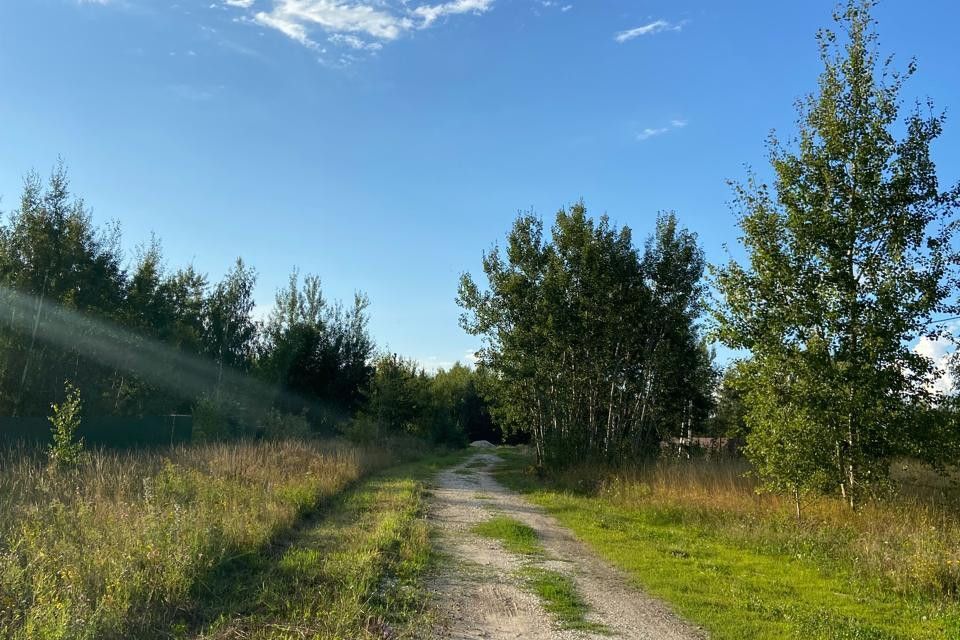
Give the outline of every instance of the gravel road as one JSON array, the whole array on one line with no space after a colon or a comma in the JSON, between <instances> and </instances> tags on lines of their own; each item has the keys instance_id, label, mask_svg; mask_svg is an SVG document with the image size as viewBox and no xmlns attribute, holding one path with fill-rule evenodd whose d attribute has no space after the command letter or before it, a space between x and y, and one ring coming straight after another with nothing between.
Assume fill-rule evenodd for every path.
<instances>
[{"instance_id":1,"label":"gravel road","mask_svg":"<svg viewBox=\"0 0 960 640\"><path fill-rule=\"evenodd\" d=\"M430 518L438 533L439 551L446 556L430 584L440 611L440 625L431 632L431 637L453 640L494 640L507 639L556 640L619 637L640 640L704 640L706 633L683 621L664 604L645 595L632 586L624 575L601 559L555 520L517 494L495 482L490 471L500 460L494 453L482 452L439 474L432 492ZM559 629L536 595L525 589L516 571L530 565L559 571L571 577L590 609L587 620L605 626L607 634ZM546 552L542 557L523 556L506 551L498 542L478 536L471 531L474 525L498 514L512 517L532 527L537 533Z\"/></svg>"}]
</instances>

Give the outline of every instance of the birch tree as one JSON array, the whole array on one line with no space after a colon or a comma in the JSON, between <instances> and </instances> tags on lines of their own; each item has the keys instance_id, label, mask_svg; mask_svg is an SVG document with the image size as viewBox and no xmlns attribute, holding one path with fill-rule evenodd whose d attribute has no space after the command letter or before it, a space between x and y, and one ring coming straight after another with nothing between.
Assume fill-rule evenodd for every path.
<instances>
[{"instance_id":1,"label":"birch tree","mask_svg":"<svg viewBox=\"0 0 960 640\"><path fill-rule=\"evenodd\" d=\"M894 456L934 452L917 417L939 401L930 384L943 373L909 345L921 336L948 338L937 319L958 313L955 303L957 255L952 246L960 188L940 189L930 146L941 133L945 118L926 102L905 111L900 96L904 82L916 71L912 61L903 73L893 71L890 59L879 58L871 2L851 1L835 18L841 32L825 29L818 34L823 69L817 90L799 103L798 136L787 144L771 135L770 158L775 180L772 188L753 177L735 188L738 216L747 263L731 262L716 271L716 284L724 300L717 312L721 338L730 346L751 351L746 417L751 431L747 450L768 488L802 493L811 490L838 490L853 507L884 482Z\"/></svg>"}]
</instances>

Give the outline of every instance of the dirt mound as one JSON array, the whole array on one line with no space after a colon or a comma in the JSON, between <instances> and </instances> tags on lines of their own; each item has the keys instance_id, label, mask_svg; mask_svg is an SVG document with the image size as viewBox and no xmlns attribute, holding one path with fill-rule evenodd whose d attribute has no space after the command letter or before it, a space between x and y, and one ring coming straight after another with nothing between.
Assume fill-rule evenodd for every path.
<instances>
[{"instance_id":1,"label":"dirt mound","mask_svg":"<svg viewBox=\"0 0 960 640\"><path fill-rule=\"evenodd\" d=\"M471 447L480 448L494 448L495 445L486 440L477 440L470 444Z\"/></svg>"}]
</instances>

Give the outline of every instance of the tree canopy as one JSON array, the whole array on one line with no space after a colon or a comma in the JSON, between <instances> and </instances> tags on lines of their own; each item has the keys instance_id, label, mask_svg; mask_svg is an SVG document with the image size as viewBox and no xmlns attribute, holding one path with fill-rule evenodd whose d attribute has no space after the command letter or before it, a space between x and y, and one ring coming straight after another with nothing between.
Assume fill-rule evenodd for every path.
<instances>
[{"instance_id":1,"label":"tree canopy","mask_svg":"<svg viewBox=\"0 0 960 640\"><path fill-rule=\"evenodd\" d=\"M616 228L606 216L592 220L581 202L557 213L549 238L545 238L542 220L531 214L518 215L503 251L495 247L481 262L489 285L481 289L469 274L462 275L458 301L464 309L462 324L467 331L485 338L485 346L479 353L481 365L491 372L495 414L502 426L516 430L530 430L540 463L553 465L591 458L617 460L656 453L661 439L670 433L678 435L705 417L713 368L695 324L699 312L704 259L694 234L680 228L674 214L661 215L642 255L634 245L629 227Z\"/></svg>"}]
</instances>

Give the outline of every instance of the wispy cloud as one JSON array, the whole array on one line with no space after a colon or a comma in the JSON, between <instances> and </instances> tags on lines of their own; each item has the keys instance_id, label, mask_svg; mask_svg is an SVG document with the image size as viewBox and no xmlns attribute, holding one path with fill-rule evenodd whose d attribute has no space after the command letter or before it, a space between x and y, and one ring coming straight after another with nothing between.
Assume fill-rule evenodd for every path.
<instances>
[{"instance_id":1,"label":"wispy cloud","mask_svg":"<svg viewBox=\"0 0 960 640\"><path fill-rule=\"evenodd\" d=\"M356 50L363 50L374 51L382 49L382 44L379 42L368 42L356 36L347 34L336 33L328 37L328 41L335 44L341 44Z\"/></svg>"},{"instance_id":2,"label":"wispy cloud","mask_svg":"<svg viewBox=\"0 0 960 640\"><path fill-rule=\"evenodd\" d=\"M666 31L681 31L685 22L676 23L672 23L662 19L659 19L653 22L616 33L613 39L620 44L641 36L650 35Z\"/></svg>"},{"instance_id":3,"label":"wispy cloud","mask_svg":"<svg viewBox=\"0 0 960 640\"><path fill-rule=\"evenodd\" d=\"M224 89L223 85L207 86L200 86L188 84L174 84L168 86L167 89L172 95L181 100L188 102L207 102L215 99L219 93Z\"/></svg>"},{"instance_id":4,"label":"wispy cloud","mask_svg":"<svg viewBox=\"0 0 960 640\"><path fill-rule=\"evenodd\" d=\"M259 8L258 0L223 0L223 6L242 10L247 14L238 19L276 30L303 45L319 51L322 40L356 51L375 51L381 49L384 43L394 40L411 31L430 27L444 17L462 14L482 14L493 8L494 0L452 0L435 4L421 4L414 6L412 0L272 0L269 7Z\"/></svg>"},{"instance_id":5,"label":"wispy cloud","mask_svg":"<svg viewBox=\"0 0 960 640\"><path fill-rule=\"evenodd\" d=\"M565 13L573 9L573 4L567 3L563 3L557 0L534 0L533 5L533 13L536 15L541 15L540 10L541 9L545 11L558 11L562 13Z\"/></svg>"},{"instance_id":6,"label":"wispy cloud","mask_svg":"<svg viewBox=\"0 0 960 640\"><path fill-rule=\"evenodd\" d=\"M425 28L431 25L439 18L443 16L467 13L483 13L492 8L493 0L456 0L433 6L425 5L416 7L413 11L415 15L422 19L421 28Z\"/></svg>"},{"instance_id":7,"label":"wispy cloud","mask_svg":"<svg viewBox=\"0 0 960 640\"><path fill-rule=\"evenodd\" d=\"M636 141L644 141L654 137L668 133L676 129L682 128L687 125L687 121L682 119L672 119L668 125L659 127L649 127L645 128L636 134Z\"/></svg>"}]
</instances>

